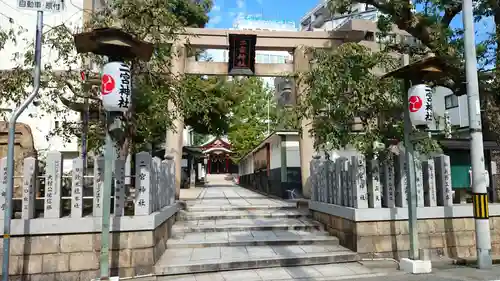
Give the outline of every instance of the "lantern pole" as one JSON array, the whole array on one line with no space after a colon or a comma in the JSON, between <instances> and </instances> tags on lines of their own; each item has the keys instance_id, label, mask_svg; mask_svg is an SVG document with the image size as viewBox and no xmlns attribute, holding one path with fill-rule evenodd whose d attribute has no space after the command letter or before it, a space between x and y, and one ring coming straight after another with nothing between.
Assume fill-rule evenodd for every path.
<instances>
[{"instance_id":1,"label":"lantern pole","mask_svg":"<svg viewBox=\"0 0 500 281\"><path fill-rule=\"evenodd\" d=\"M104 160L105 164L104 171L104 183L102 209L102 217L101 242L100 257L100 280L109 280L109 248L111 199L113 180L113 171L114 161L117 157L113 137L123 132L122 131L121 121L119 117L122 113L108 110L106 110L106 132L105 143ZM124 60L113 57L108 57L108 63L115 62L120 62Z\"/></svg>"},{"instance_id":2,"label":"lantern pole","mask_svg":"<svg viewBox=\"0 0 500 281\"><path fill-rule=\"evenodd\" d=\"M111 84L113 88L109 89L103 86L103 78L106 71L110 71L110 76L116 76L116 70L111 69L106 70L106 65L102 69L101 85L101 91L106 90L106 93L103 92L103 106L106 113L106 131L104 153L105 162L104 173L102 212L101 241L100 266L100 280L109 280L109 250L110 218L111 198L113 179L113 164L116 157L116 152L113 139L122 139L124 135L121 117L123 111L127 111L130 106L131 84L131 70L127 65L126 69L119 68L120 88L125 83L129 85L122 90L128 90L125 99L120 91L121 98L117 105L113 105L116 101L112 99L106 103L104 97L115 90L115 84ZM108 64L125 60L129 60L138 59L144 61L148 61L151 57L153 50L153 44L142 41L127 33L120 29L114 28L101 28L86 32L73 35L76 47L78 53L92 53L100 55L108 56ZM123 71L128 72L129 75L128 80L122 77ZM109 77L106 83L110 82Z\"/></svg>"},{"instance_id":3,"label":"lantern pole","mask_svg":"<svg viewBox=\"0 0 500 281\"><path fill-rule=\"evenodd\" d=\"M110 224L110 212L112 180L112 169L114 157L113 149L114 149L113 141L109 129L109 124L112 118L111 112L106 112L106 120L108 125L106 129L105 147L104 156L105 160L104 175L104 187L103 191L102 213L101 245L100 254L100 280L109 280L109 246Z\"/></svg>"},{"instance_id":4,"label":"lantern pole","mask_svg":"<svg viewBox=\"0 0 500 281\"><path fill-rule=\"evenodd\" d=\"M411 260L419 260L419 248L417 220L416 210L417 212L417 199L415 170L414 155L414 146L411 137L412 127L408 105L404 111L404 137L406 169L406 187L408 191L407 197L408 203L408 215L409 229L410 251L409 256ZM407 93L411 85L409 78L405 78L404 81L405 95L403 100L408 100ZM403 54L403 66L409 65L409 54Z\"/></svg>"}]
</instances>

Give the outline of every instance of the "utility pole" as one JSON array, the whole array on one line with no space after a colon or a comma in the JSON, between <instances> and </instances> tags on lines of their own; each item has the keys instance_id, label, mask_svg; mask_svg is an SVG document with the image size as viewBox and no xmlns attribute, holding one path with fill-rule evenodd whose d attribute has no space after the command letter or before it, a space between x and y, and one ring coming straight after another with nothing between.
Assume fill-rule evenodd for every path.
<instances>
[{"instance_id":1,"label":"utility pole","mask_svg":"<svg viewBox=\"0 0 500 281\"><path fill-rule=\"evenodd\" d=\"M7 166L7 181L5 202L6 204L6 209L4 215L3 253L2 274L2 281L8 281L9 275L10 235L11 237L11 221L13 209L13 205L14 173L14 160L15 140L16 122L19 117L32 102L38 94L40 88L41 66L42 39L43 21L43 10L37 10L37 18L35 42L35 57L33 89L31 93L18 108L16 108L10 118L9 124L8 139Z\"/></svg>"},{"instance_id":2,"label":"utility pole","mask_svg":"<svg viewBox=\"0 0 500 281\"><path fill-rule=\"evenodd\" d=\"M473 17L473 9L472 0L463 0L462 4L463 14L465 57L466 78L467 84L468 112L470 136L470 151L472 170L472 186L476 236L477 264L478 268L483 269L488 269L492 267L491 248L491 241L489 224L488 203L488 196L485 175L485 167L482 128L477 70L477 65L475 39Z\"/></svg>"}]
</instances>

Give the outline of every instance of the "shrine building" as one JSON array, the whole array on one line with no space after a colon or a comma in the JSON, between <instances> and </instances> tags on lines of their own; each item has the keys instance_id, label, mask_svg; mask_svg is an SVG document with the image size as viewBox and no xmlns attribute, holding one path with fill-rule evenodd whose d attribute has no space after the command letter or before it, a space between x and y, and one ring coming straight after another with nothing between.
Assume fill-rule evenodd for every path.
<instances>
[{"instance_id":1,"label":"shrine building","mask_svg":"<svg viewBox=\"0 0 500 281\"><path fill-rule=\"evenodd\" d=\"M238 174L238 166L232 161L231 156L232 154L231 145L228 139L224 137L214 137L210 139L210 140L199 146L203 154L204 169L206 174Z\"/></svg>"}]
</instances>

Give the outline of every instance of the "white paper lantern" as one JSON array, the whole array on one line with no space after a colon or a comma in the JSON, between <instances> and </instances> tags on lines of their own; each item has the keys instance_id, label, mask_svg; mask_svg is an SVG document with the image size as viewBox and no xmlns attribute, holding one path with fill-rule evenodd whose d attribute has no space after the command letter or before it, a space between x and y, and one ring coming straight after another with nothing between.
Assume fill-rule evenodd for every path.
<instances>
[{"instance_id":1,"label":"white paper lantern","mask_svg":"<svg viewBox=\"0 0 500 281\"><path fill-rule=\"evenodd\" d=\"M130 105L132 88L130 67L126 64L122 62L111 62L106 64L103 68L101 76L101 93L103 106L106 111L124 112L128 111Z\"/></svg>"},{"instance_id":2,"label":"white paper lantern","mask_svg":"<svg viewBox=\"0 0 500 281\"><path fill-rule=\"evenodd\" d=\"M418 84L410 88L408 92L408 107L410 119L414 126L428 125L433 122L432 94L432 89L428 86L424 84Z\"/></svg>"}]
</instances>

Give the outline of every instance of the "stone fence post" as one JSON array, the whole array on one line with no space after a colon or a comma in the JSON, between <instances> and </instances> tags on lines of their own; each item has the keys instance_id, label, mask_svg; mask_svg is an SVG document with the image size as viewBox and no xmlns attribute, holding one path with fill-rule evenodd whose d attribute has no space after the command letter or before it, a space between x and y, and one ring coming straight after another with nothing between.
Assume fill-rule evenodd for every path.
<instances>
[{"instance_id":1,"label":"stone fence post","mask_svg":"<svg viewBox=\"0 0 500 281\"><path fill-rule=\"evenodd\" d=\"M44 218L61 218L61 203L62 181L62 154L57 151L52 151L47 153L46 168L45 195L45 205Z\"/></svg>"}]
</instances>

